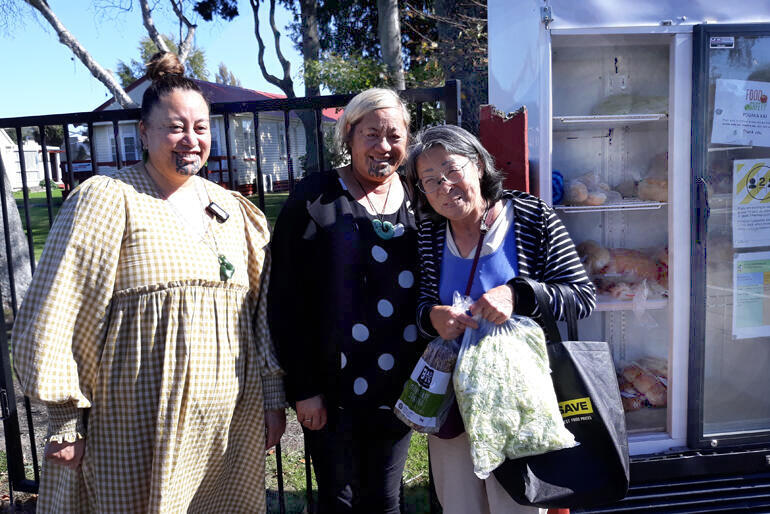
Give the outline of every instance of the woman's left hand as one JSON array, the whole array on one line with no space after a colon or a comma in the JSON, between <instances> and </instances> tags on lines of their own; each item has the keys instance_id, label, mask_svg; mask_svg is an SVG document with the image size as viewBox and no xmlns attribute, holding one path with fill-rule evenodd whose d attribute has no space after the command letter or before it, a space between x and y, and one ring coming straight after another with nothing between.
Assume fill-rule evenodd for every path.
<instances>
[{"instance_id":1,"label":"woman's left hand","mask_svg":"<svg viewBox=\"0 0 770 514\"><path fill-rule=\"evenodd\" d=\"M482 318L499 325L509 319L513 312L514 308L514 304L513 289L505 284L491 289L485 293L470 307L470 311L473 315L480 314Z\"/></svg>"},{"instance_id":2,"label":"woman's left hand","mask_svg":"<svg viewBox=\"0 0 770 514\"><path fill-rule=\"evenodd\" d=\"M266 450L276 445L285 431L286 425L286 418L285 409L265 410L265 448Z\"/></svg>"}]
</instances>

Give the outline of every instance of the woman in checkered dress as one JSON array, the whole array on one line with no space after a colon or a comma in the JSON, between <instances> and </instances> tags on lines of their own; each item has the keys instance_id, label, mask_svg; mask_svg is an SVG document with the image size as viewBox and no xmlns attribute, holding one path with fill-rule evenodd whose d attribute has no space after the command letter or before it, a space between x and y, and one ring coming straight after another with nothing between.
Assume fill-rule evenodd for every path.
<instances>
[{"instance_id":1,"label":"woman in checkered dress","mask_svg":"<svg viewBox=\"0 0 770 514\"><path fill-rule=\"evenodd\" d=\"M269 270L268 229L264 215L247 200L195 175L210 154L209 108L196 83L182 76L183 68L173 54L161 54L147 68L153 83L144 94L140 130L145 153L144 161L109 176L94 176L72 192L57 218L13 329L14 363L24 393L48 406L49 425L37 512L245 512L265 512L264 449L276 443L285 428L283 382L266 325L265 297Z\"/></svg>"}]
</instances>

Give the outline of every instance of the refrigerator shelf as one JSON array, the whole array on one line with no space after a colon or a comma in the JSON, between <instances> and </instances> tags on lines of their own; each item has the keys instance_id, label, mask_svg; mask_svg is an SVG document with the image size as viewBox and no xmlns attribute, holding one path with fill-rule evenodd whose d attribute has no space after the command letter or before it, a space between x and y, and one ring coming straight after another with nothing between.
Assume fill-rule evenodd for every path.
<instances>
[{"instance_id":1,"label":"refrigerator shelf","mask_svg":"<svg viewBox=\"0 0 770 514\"><path fill-rule=\"evenodd\" d=\"M597 294L597 300L596 311L601 311L605 312L614 311L629 311L634 309L634 302L631 300L622 300L614 298L610 295L602 294ZM648 298L644 305L645 309L650 310L657 310L666 308L668 304L668 298L657 296L656 297Z\"/></svg>"},{"instance_id":2,"label":"refrigerator shelf","mask_svg":"<svg viewBox=\"0 0 770 514\"><path fill-rule=\"evenodd\" d=\"M608 115L568 116L554 116L553 121L553 130L558 131L592 130L601 129L609 129L624 126L644 124L665 123L668 118L668 114L664 113L657 113L655 114L642 114Z\"/></svg>"},{"instance_id":3,"label":"refrigerator shelf","mask_svg":"<svg viewBox=\"0 0 770 514\"><path fill-rule=\"evenodd\" d=\"M646 210L655 210L667 205L667 202L645 201L634 199L625 199L619 203L608 204L596 206L571 206L559 204L552 207L557 210L567 213L585 213L615 211Z\"/></svg>"}]
</instances>

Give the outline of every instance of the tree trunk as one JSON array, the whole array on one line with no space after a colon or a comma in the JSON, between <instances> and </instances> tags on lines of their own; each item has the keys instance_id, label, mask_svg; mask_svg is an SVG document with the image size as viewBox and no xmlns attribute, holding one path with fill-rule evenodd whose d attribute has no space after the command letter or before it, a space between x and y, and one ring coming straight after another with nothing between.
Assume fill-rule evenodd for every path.
<instances>
[{"instance_id":1,"label":"tree trunk","mask_svg":"<svg viewBox=\"0 0 770 514\"><path fill-rule=\"evenodd\" d=\"M134 103L110 72L101 67L71 33L64 26L55 15L45 0L24 0L31 6L40 12L56 32L61 43L69 48L81 61L96 79L103 83L112 94L118 103L125 108L136 108L140 106Z\"/></svg>"},{"instance_id":2,"label":"tree trunk","mask_svg":"<svg viewBox=\"0 0 770 514\"><path fill-rule=\"evenodd\" d=\"M30 257L26 238L23 229L19 213L13 196L10 182L1 158L0 159L0 179L4 180L5 200L7 211L7 225L9 230L11 251L13 259L13 266L11 273L13 274L16 306L20 306L31 281ZM8 259L5 242L5 222L0 227L0 291L2 295L2 306L4 313L4 320L8 322L12 321L12 299L9 276Z\"/></svg>"},{"instance_id":3,"label":"tree trunk","mask_svg":"<svg viewBox=\"0 0 770 514\"><path fill-rule=\"evenodd\" d=\"M488 67L476 67L471 56L472 52L464 48L460 41L468 41L459 37L459 27L440 19L436 22L439 39L439 45L442 50L438 52L438 58L446 79L459 79L461 83L461 93L462 127L478 136L479 124L479 111L480 105L488 103ZM435 12L440 18L451 19L463 15L475 18L486 18L486 9L477 5L473 2L467 2L462 5L456 0L435 0Z\"/></svg>"},{"instance_id":4,"label":"tree trunk","mask_svg":"<svg viewBox=\"0 0 770 514\"><path fill-rule=\"evenodd\" d=\"M388 69L395 88L400 90L405 89L405 84L403 62L401 52L401 34L399 16L398 0L377 0L378 12L378 32L381 48L382 58Z\"/></svg>"},{"instance_id":5,"label":"tree trunk","mask_svg":"<svg viewBox=\"0 0 770 514\"><path fill-rule=\"evenodd\" d=\"M304 61L306 70L308 61L317 61L320 57L320 49L317 10L317 0L300 0L303 63ZM321 171L318 159L318 147L314 136L316 129L315 117L311 111L299 111L298 115L302 121L305 135L305 147L306 153L305 168L306 172ZM309 84L306 73L304 77L305 89L305 96L320 96L320 88L318 84ZM323 145L323 136L319 133L319 140ZM324 167L329 167L327 162Z\"/></svg>"}]
</instances>

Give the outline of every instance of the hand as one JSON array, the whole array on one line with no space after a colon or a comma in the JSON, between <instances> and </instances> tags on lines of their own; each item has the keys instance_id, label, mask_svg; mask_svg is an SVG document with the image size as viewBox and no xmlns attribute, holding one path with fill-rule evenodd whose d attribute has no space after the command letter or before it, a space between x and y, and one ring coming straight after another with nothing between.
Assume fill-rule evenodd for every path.
<instances>
[{"instance_id":1,"label":"hand","mask_svg":"<svg viewBox=\"0 0 770 514\"><path fill-rule=\"evenodd\" d=\"M430 315L431 322L434 328L442 339L449 340L455 339L464 333L466 327L478 328L478 324L468 315L455 309L447 305L437 305L431 308Z\"/></svg>"},{"instance_id":2,"label":"hand","mask_svg":"<svg viewBox=\"0 0 770 514\"><path fill-rule=\"evenodd\" d=\"M266 411L264 416L265 422L265 448L266 450L276 445L285 431L286 425L286 415L284 409L272 409Z\"/></svg>"},{"instance_id":3,"label":"hand","mask_svg":"<svg viewBox=\"0 0 770 514\"><path fill-rule=\"evenodd\" d=\"M327 421L327 413L322 394L297 402L296 407L297 417L300 424L310 430L319 430L324 427Z\"/></svg>"},{"instance_id":4,"label":"hand","mask_svg":"<svg viewBox=\"0 0 770 514\"><path fill-rule=\"evenodd\" d=\"M64 442L60 443L53 441L48 442L45 447L44 454L44 458L49 460L53 463L72 469L77 469L81 462L85 448L85 439L80 439L74 442Z\"/></svg>"},{"instance_id":5,"label":"hand","mask_svg":"<svg viewBox=\"0 0 770 514\"><path fill-rule=\"evenodd\" d=\"M473 315L480 314L482 318L498 325L503 323L511 317L514 309L514 300L513 291L510 286L505 284L491 289L485 293L470 307L470 311Z\"/></svg>"}]
</instances>

